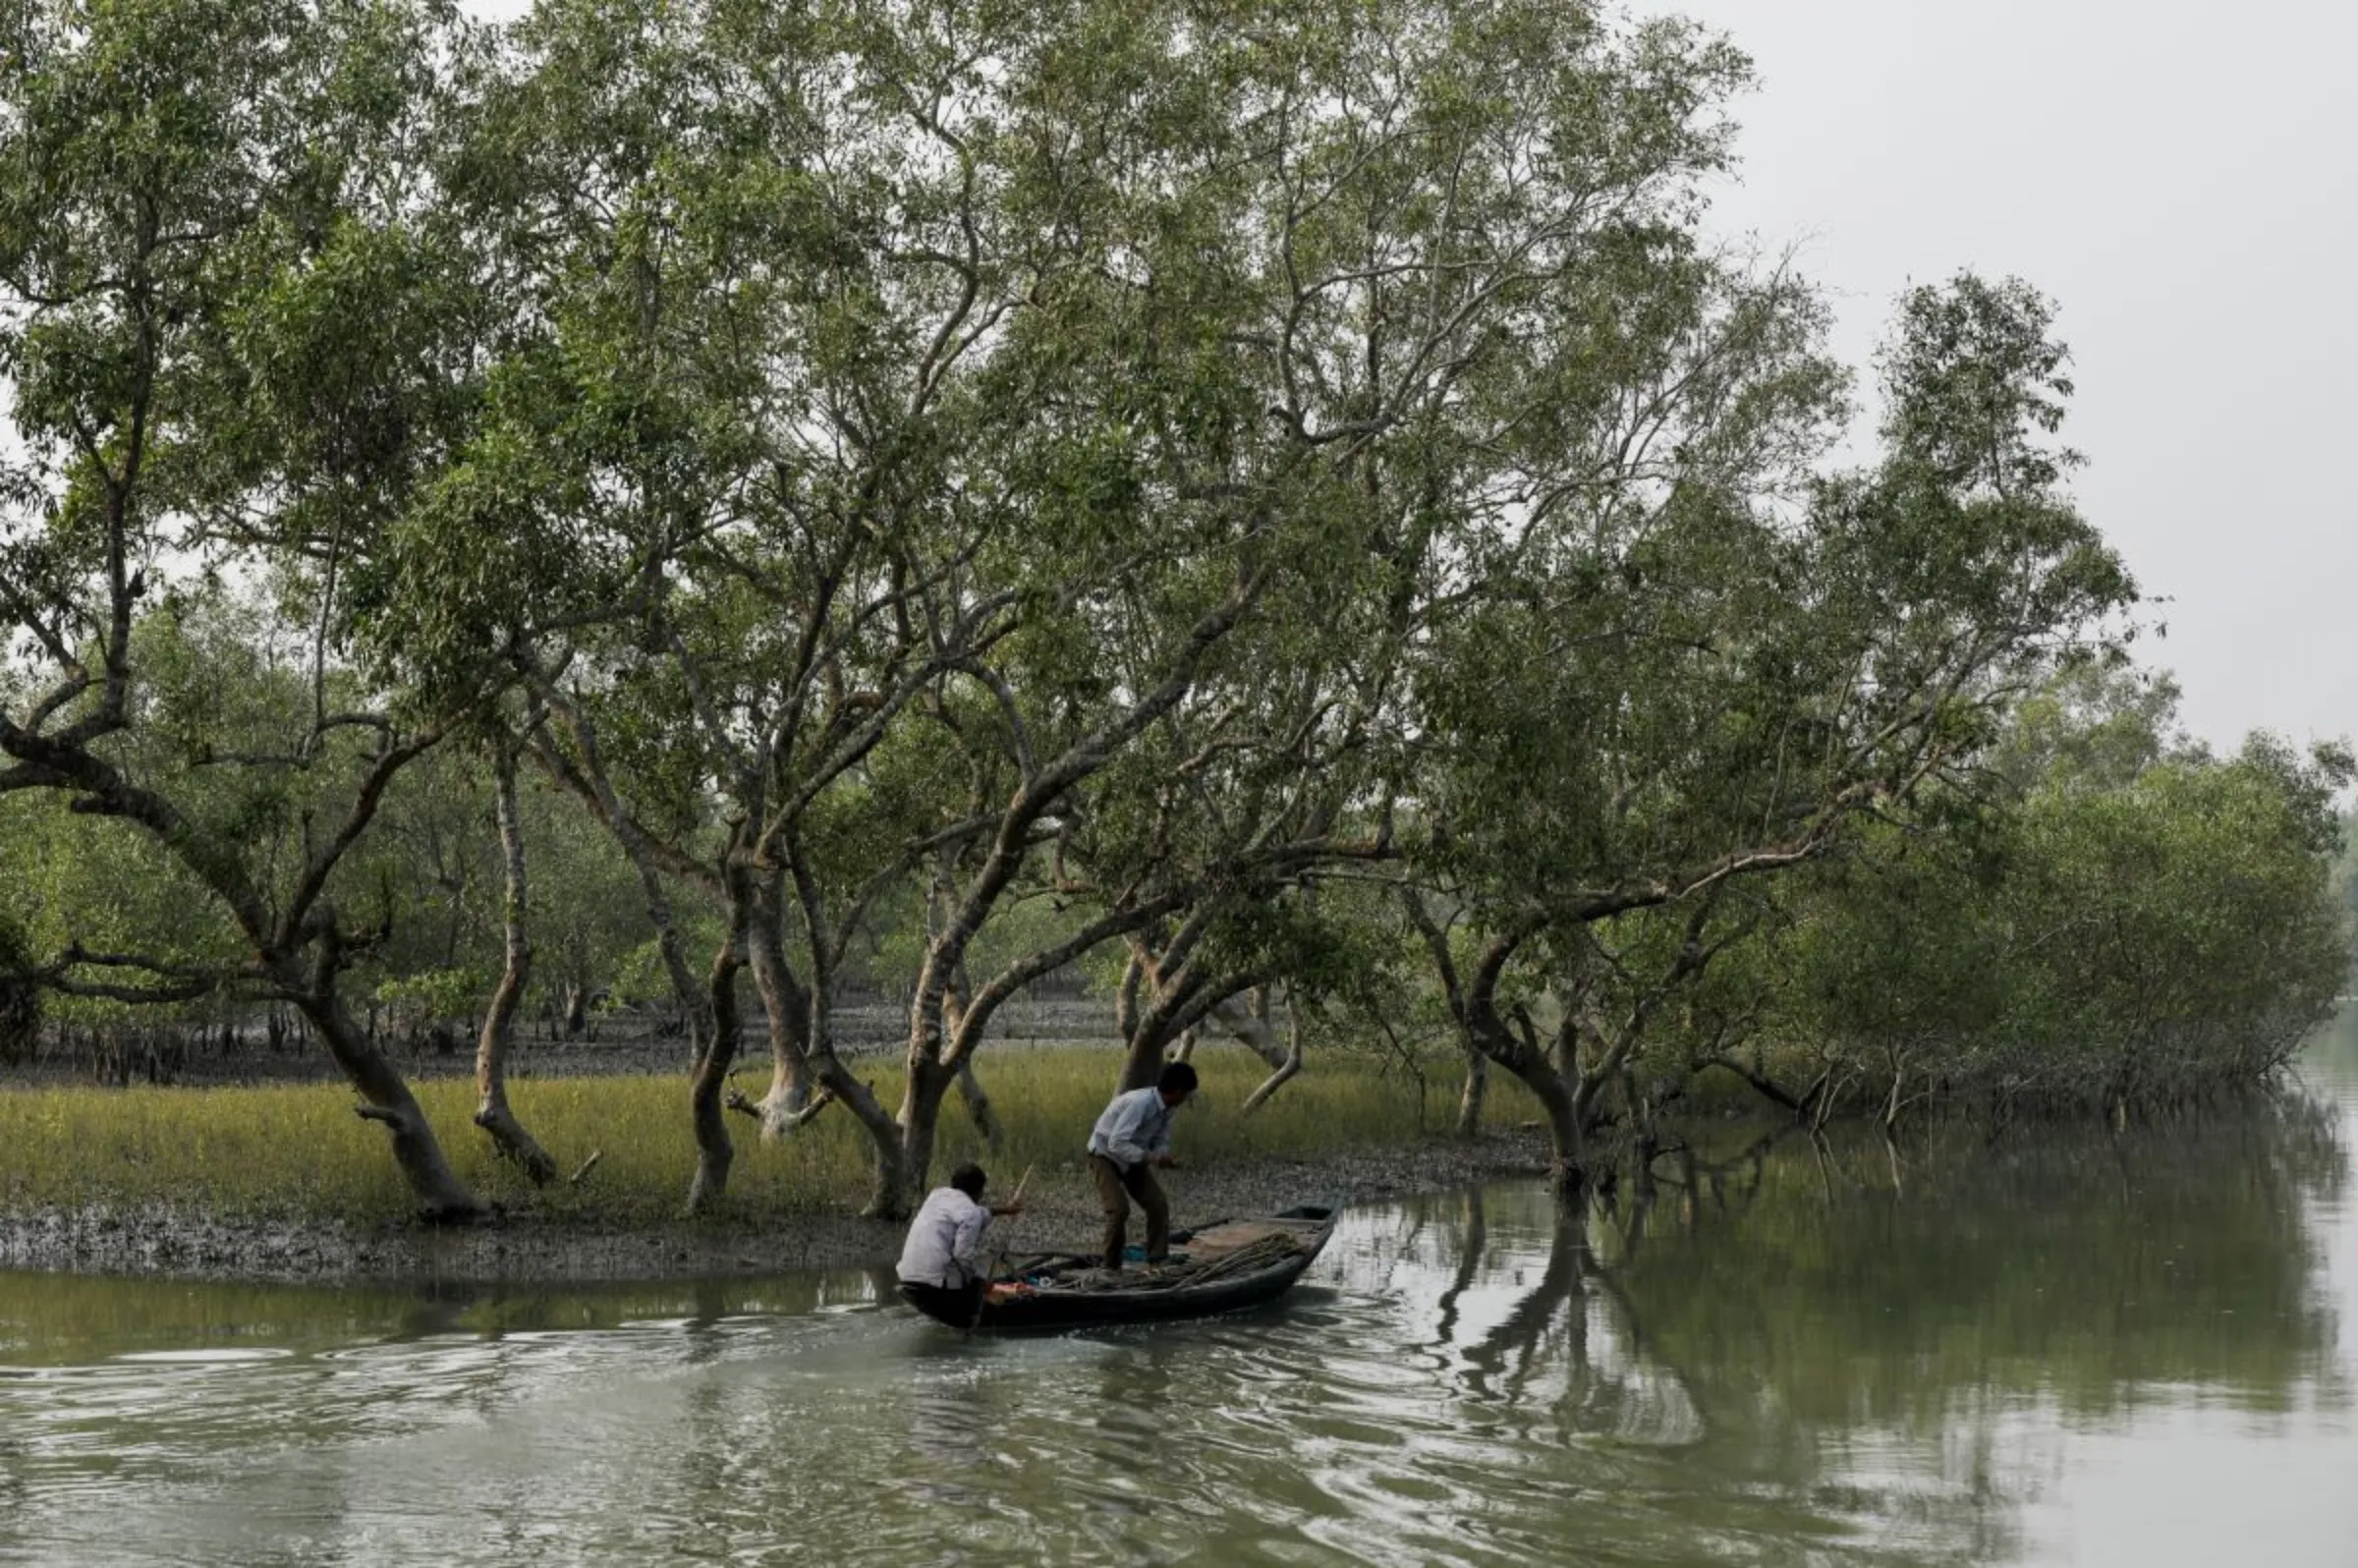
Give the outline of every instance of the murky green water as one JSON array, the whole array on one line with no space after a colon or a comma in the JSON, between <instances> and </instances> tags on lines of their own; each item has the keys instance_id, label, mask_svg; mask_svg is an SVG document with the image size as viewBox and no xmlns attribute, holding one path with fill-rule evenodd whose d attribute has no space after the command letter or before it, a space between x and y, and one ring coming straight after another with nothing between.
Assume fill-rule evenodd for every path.
<instances>
[{"instance_id":1,"label":"murky green water","mask_svg":"<svg viewBox=\"0 0 2358 1568\"><path fill-rule=\"evenodd\" d=\"M553 1296L248 1290L0 1275L0 1562L316 1564L640 1563L1741 1563L2339 1564L2358 1561L2358 1226L2344 1151L2358 1145L2358 1032L2346 1027L2311 1060L2312 1110L2102 1136L1917 1151L1783 1146L1663 1193L1643 1219L1563 1231L1537 1191L1511 1188L1355 1211L1308 1284L1277 1310L1208 1323L1021 1342L964 1341L888 1305L866 1274Z\"/></svg>"}]
</instances>

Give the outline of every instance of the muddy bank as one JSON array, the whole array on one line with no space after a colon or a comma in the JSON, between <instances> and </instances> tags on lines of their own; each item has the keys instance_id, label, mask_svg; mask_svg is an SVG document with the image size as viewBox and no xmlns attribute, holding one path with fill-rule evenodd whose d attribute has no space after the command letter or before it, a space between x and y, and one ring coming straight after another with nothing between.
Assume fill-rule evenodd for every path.
<instances>
[{"instance_id":1,"label":"muddy bank","mask_svg":"<svg viewBox=\"0 0 2358 1568\"><path fill-rule=\"evenodd\" d=\"M576 1221L553 1223L517 1210L473 1227L298 1225L173 1208L46 1210L0 1216L0 1268L276 1282L602 1282L762 1275L801 1269L888 1268L898 1254L903 1228L857 1217L843 1212L679 1224L657 1229L601 1229ZM1468 1142L1449 1141L1304 1158L1271 1157L1182 1168L1164 1174L1176 1227L1199 1224L1230 1214L1262 1212L1331 1195L1365 1201L1537 1174L1544 1163L1545 1142L1536 1131L1508 1131ZM1077 1165L1033 1173L1023 1215L993 1223L989 1245L1019 1251L1095 1250L1099 1225L1093 1187Z\"/></svg>"}]
</instances>

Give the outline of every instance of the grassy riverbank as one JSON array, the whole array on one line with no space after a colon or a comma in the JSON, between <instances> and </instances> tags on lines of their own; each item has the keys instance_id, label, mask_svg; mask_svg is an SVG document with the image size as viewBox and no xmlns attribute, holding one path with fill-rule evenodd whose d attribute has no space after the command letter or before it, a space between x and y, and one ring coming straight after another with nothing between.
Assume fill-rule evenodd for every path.
<instances>
[{"instance_id":1,"label":"grassy riverbank","mask_svg":"<svg viewBox=\"0 0 2358 1568\"><path fill-rule=\"evenodd\" d=\"M383 1236L405 1230L411 1203L378 1130L354 1116L348 1090L311 1085L200 1089L36 1088L0 1092L0 1210L15 1228L20 1261L76 1263L100 1237L157 1224L191 1233L183 1251L208 1266L243 1236L299 1236L315 1253L323 1236ZM777 1146L760 1146L750 1120L731 1117L740 1151L724 1204L694 1223L679 1216L694 1159L681 1076L524 1078L511 1088L515 1108L568 1173L598 1157L582 1180L533 1190L471 1126L472 1087L460 1081L425 1082L417 1089L463 1176L503 1209L509 1241L527 1231L561 1249L567 1236L667 1238L692 1260L793 1230L795 1253L849 1260L872 1255L876 1240L823 1239L864 1201L868 1184L867 1138L838 1107ZM1435 1078L1421 1094L1413 1077L1374 1073L1364 1060L1317 1063L1250 1118L1236 1110L1263 1073L1255 1060L1215 1052L1200 1063L1206 1089L1183 1117L1175 1142L1199 1195L1282 1183L1316 1185L1322 1163L1358 1173L1431 1165L1444 1180L1463 1156L1432 1147L1447 1127L1457 1084ZM1089 1204L1079 1148L1106 1094L1110 1061L1105 1049L1046 1047L1002 1052L981 1063L1005 1136L998 1151L987 1150L955 1095L945 1107L936 1172L967 1156L984 1160L1002 1194L1029 1168L1041 1221L1085 1222ZM876 1063L871 1081L890 1104L899 1094L898 1068Z\"/></svg>"}]
</instances>

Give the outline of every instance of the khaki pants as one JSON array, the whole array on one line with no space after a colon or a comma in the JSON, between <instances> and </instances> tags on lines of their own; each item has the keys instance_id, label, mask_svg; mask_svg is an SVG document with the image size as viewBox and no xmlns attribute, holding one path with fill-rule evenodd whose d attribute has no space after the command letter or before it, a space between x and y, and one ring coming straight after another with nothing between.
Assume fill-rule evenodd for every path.
<instances>
[{"instance_id":1,"label":"khaki pants","mask_svg":"<svg viewBox=\"0 0 2358 1568\"><path fill-rule=\"evenodd\" d=\"M1147 1224L1146 1255L1149 1261L1161 1261L1168 1253L1169 1212L1167 1201L1150 1165L1144 1163L1125 1169L1104 1155L1092 1154L1088 1158L1098 1192L1105 1223L1104 1266L1115 1270L1122 1266L1129 1207L1133 1199L1145 1213Z\"/></svg>"}]
</instances>

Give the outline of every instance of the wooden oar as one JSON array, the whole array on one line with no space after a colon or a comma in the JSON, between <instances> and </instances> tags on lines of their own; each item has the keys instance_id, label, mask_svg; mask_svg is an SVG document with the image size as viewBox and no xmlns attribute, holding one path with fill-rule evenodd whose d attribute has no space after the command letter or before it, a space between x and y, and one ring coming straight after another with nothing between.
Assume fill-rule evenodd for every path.
<instances>
[{"instance_id":1,"label":"wooden oar","mask_svg":"<svg viewBox=\"0 0 2358 1568\"><path fill-rule=\"evenodd\" d=\"M997 1264L985 1277L995 1282L1012 1277L1021 1271L1009 1267L1007 1260L1008 1255L1003 1245L997 1252ZM1029 1165L1005 1206L1013 1207L1020 1204L1034 1167Z\"/></svg>"}]
</instances>

